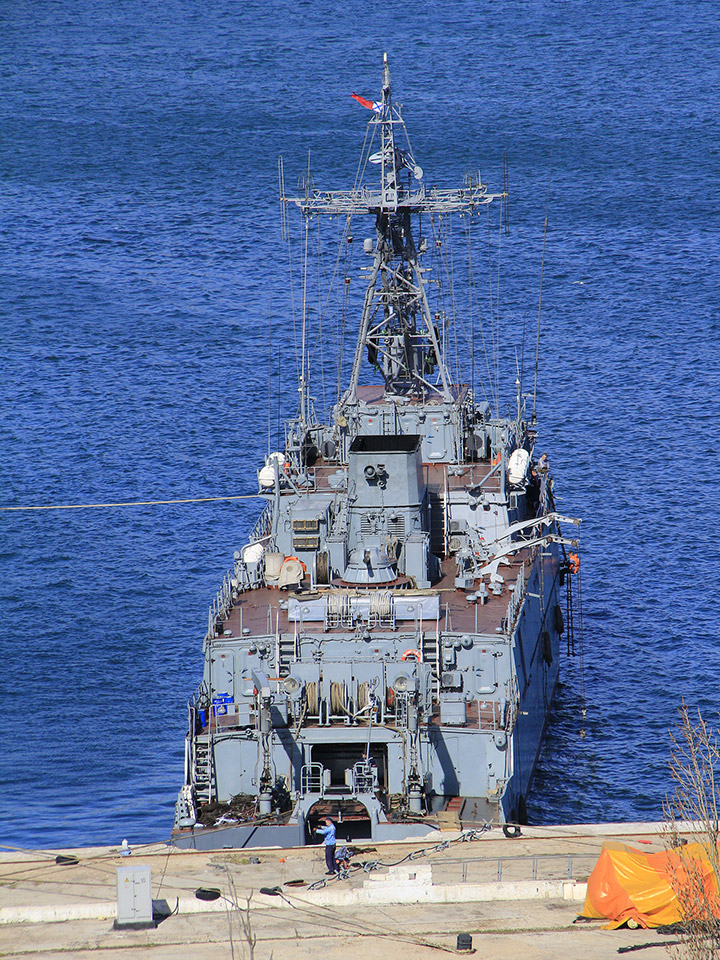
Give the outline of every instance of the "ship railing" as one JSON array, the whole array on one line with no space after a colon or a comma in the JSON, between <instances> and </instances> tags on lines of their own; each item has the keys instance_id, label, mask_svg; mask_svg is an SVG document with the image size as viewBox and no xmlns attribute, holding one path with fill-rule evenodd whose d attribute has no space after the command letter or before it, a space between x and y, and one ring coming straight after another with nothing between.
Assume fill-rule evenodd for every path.
<instances>
[{"instance_id":1,"label":"ship railing","mask_svg":"<svg viewBox=\"0 0 720 960\"><path fill-rule=\"evenodd\" d=\"M553 853L528 855L471 857L460 860L447 860L441 863L433 864L433 882L438 883L448 883L457 882L459 873L460 882L469 882L473 883L497 881L502 882L504 876L510 876L514 881L520 878L536 880L586 879L597 859L597 853L580 853Z\"/></svg>"},{"instance_id":2,"label":"ship railing","mask_svg":"<svg viewBox=\"0 0 720 960\"><path fill-rule=\"evenodd\" d=\"M371 764L364 761L354 764L352 771L352 786L354 794L362 794L375 793L377 786L377 768Z\"/></svg>"},{"instance_id":3,"label":"ship railing","mask_svg":"<svg viewBox=\"0 0 720 960\"><path fill-rule=\"evenodd\" d=\"M436 625L435 648L435 663L434 667L435 685L435 695L439 700L441 683L440 682L441 664L441 635L439 625L439 614ZM449 617L449 603L446 607L446 613L445 617L447 625Z\"/></svg>"},{"instance_id":4,"label":"ship railing","mask_svg":"<svg viewBox=\"0 0 720 960\"><path fill-rule=\"evenodd\" d=\"M259 586L264 580L264 560L257 565L256 576L251 578L245 565L242 560L238 560L225 574L219 589L209 608L208 619L208 631L206 639L212 639L218 635L219 622L228 618L239 591L246 587Z\"/></svg>"},{"instance_id":5,"label":"ship railing","mask_svg":"<svg viewBox=\"0 0 720 960\"><path fill-rule=\"evenodd\" d=\"M524 598L526 577L525 576L525 562L523 562L519 571L515 585L511 592L510 599L508 604L506 620L508 628L510 631L515 623Z\"/></svg>"},{"instance_id":6,"label":"ship railing","mask_svg":"<svg viewBox=\"0 0 720 960\"><path fill-rule=\"evenodd\" d=\"M211 705L202 707L195 706L196 722L195 733L221 733L233 730L245 730L256 725L257 717L255 706L245 700L234 702L228 697L218 697ZM280 696L282 692L282 681L280 677L271 679L271 688L276 695ZM283 702L282 698L277 703L280 708ZM313 718L308 714L309 719Z\"/></svg>"},{"instance_id":7,"label":"ship railing","mask_svg":"<svg viewBox=\"0 0 720 960\"><path fill-rule=\"evenodd\" d=\"M272 505L269 501L265 506L256 523L250 535L249 540L250 543L267 539L272 530L272 519L273 509Z\"/></svg>"},{"instance_id":8,"label":"ship railing","mask_svg":"<svg viewBox=\"0 0 720 960\"><path fill-rule=\"evenodd\" d=\"M540 473L540 491L538 511L538 516L542 516L554 510L555 508L552 500L550 480L547 473Z\"/></svg>"},{"instance_id":9,"label":"ship railing","mask_svg":"<svg viewBox=\"0 0 720 960\"><path fill-rule=\"evenodd\" d=\"M193 766L193 756L196 710L192 701L188 701L188 733L185 740L184 761L184 784L189 785Z\"/></svg>"},{"instance_id":10,"label":"ship railing","mask_svg":"<svg viewBox=\"0 0 720 960\"><path fill-rule=\"evenodd\" d=\"M500 720L500 728L509 734L513 731L517 719L519 708L519 689L516 677L512 677L505 683L506 695L505 705Z\"/></svg>"},{"instance_id":11,"label":"ship railing","mask_svg":"<svg viewBox=\"0 0 720 960\"><path fill-rule=\"evenodd\" d=\"M310 794L317 794L324 797L324 769L322 764L318 763L312 763L301 766L301 792L303 796Z\"/></svg>"},{"instance_id":12,"label":"ship railing","mask_svg":"<svg viewBox=\"0 0 720 960\"><path fill-rule=\"evenodd\" d=\"M208 630L207 639L212 639L218 635L218 622L227 618L232 607L233 599L233 592L234 568L227 571L223 579L221 586L212 602L209 609L208 622Z\"/></svg>"},{"instance_id":13,"label":"ship railing","mask_svg":"<svg viewBox=\"0 0 720 960\"><path fill-rule=\"evenodd\" d=\"M311 484L312 489L328 489L332 491L340 492L344 490L347 485L347 468L345 468L339 463L333 463L314 467L309 470L307 474ZM332 477L338 478L336 483L331 484L330 479Z\"/></svg>"}]
</instances>

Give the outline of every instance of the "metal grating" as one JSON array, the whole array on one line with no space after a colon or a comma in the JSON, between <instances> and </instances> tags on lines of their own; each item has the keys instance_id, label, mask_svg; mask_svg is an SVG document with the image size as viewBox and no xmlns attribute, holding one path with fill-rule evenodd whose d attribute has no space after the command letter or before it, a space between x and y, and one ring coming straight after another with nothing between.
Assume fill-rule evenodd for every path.
<instances>
[{"instance_id":1,"label":"metal grating","mask_svg":"<svg viewBox=\"0 0 720 960\"><path fill-rule=\"evenodd\" d=\"M320 522L319 518L301 518L299 519L294 519L292 523L293 532L310 533L319 533L320 526Z\"/></svg>"},{"instance_id":2,"label":"metal grating","mask_svg":"<svg viewBox=\"0 0 720 960\"><path fill-rule=\"evenodd\" d=\"M361 536L367 536L375 534L377 531L377 523L375 515L369 514L362 514L361 519L360 528Z\"/></svg>"},{"instance_id":3,"label":"metal grating","mask_svg":"<svg viewBox=\"0 0 720 960\"><path fill-rule=\"evenodd\" d=\"M400 538L405 537L405 518L402 516L397 518L388 520L388 535Z\"/></svg>"},{"instance_id":4,"label":"metal grating","mask_svg":"<svg viewBox=\"0 0 720 960\"><path fill-rule=\"evenodd\" d=\"M293 537L293 548L297 551L313 551L319 549L320 541L320 536L296 536Z\"/></svg>"}]
</instances>

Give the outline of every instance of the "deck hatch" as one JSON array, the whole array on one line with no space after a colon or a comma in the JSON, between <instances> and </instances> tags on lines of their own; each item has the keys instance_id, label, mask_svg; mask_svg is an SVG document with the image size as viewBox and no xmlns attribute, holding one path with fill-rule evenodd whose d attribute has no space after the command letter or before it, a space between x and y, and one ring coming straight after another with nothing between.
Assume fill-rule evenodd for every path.
<instances>
[{"instance_id":1,"label":"deck hatch","mask_svg":"<svg viewBox=\"0 0 720 960\"><path fill-rule=\"evenodd\" d=\"M356 436L351 443L350 453L391 453L396 452L411 453L418 449L421 437L416 434L386 434L384 435L368 435Z\"/></svg>"}]
</instances>

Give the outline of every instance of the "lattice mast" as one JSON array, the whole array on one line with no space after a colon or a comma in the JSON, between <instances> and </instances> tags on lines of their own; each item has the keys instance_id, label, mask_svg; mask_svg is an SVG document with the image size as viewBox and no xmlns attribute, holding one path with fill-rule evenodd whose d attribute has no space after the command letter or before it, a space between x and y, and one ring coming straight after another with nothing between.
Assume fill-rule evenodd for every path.
<instances>
[{"instance_id":1,"label":"lattice mast","mask_svg":"<svg viewBox=\"0 0 720 960\"><path fill-rule=\"evenodd\" d=\"M413 216L473 212L505 194L489 194L479 178L468 178L465 188L453 190L426 189L422 182L423 170L415 161L399 106L393 105L388 60L384 54L382 99L374 105L374 115L368 124L379 128L381 149L367 159L380 169L380 189L365 186L349 191L308 191L304 197L282 199L296 204L308 218L316 214L352 216L362 214L375 216L376 237L357 341L349 384L340 402L340 409L357 403L357 391L364 355L383 378L386 394L424 396L433 392L452 402L451 384L442 351L440 331L434 324L427 296L422 257L428 244L419 236L417 244L413 234ZM371 135L367 142L376 142Z\"/></svg>"}]
</instances>

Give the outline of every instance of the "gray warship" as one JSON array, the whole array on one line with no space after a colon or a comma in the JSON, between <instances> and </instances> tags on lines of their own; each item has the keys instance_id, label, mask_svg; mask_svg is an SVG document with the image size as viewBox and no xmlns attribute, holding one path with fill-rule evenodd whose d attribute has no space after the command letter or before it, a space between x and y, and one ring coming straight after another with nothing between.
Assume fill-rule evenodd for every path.
<instances>
[{"instance_id":1,"label":"gray warship","mask_svg":"<svg viewBox=\"0 0 720 960\"><path fill-rule=\"evenodd\" d=\"M374 104L352 95L372 111L363 161L377 178L347 191L317 191L309 180L298 197L287 197L281 181L283 210L294 204L304 218L341 217L348 240L351 218L371 218L375 235L363 242L365 290L350 377L326 424L317 420L309 397L304 341L297 416L286 424L284 449L271 453L258 471L258 495L267 502L247 542L239 551L209 612L202 683L188 706L184 783L178 796L172 839L177 846L202 849L307 844L320 817L333 816L346 837L379 841L425 836L434 826L525 822L527 798L557 681L562 637L572 630L569 581L576 569L575 540L563 536L559 524L579 522L556 513L547 458L535 458L536 417L527 415L518 384L516 414L502 417L466 383L453 382L446 359L448 323L438 300L439 280L425 264L431 245L420 229L456 214L476 219L506 193L491 194L478 177L466 177L460 189L427 187L410 145L400 109L393 101L385 56L381 98ZM360 383L366 363L374 383Z\"/></svg>"}]
</instances>

